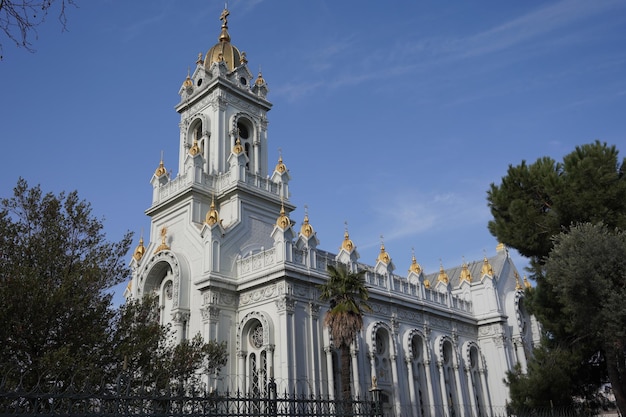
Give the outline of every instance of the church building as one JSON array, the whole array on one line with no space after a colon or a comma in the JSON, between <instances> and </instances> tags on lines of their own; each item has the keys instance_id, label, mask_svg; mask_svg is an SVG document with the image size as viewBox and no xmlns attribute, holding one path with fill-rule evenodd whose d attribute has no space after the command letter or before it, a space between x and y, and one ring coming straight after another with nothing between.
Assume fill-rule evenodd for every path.
<instances>
[{"instance_id":1,"label":"church building","mask_svg":"<svg viewBox=\"0 0 626 417\"><path fill-rule=\"evenodd\" d=\"M251 74L246 55L231 43L228 25L229 10L224 10L217 44L198 56L195 67L181 85L176 110L180 115L178 174L173 178L162 158L151 179L152 201L146 213L151 219L149 242L140 241L131 259L132 277L125 297L139 298L146 294L158 294L161 323L171 325L179 341L199 333L207 340L227 341L229 350L228 362L219 375L206 377L211 388L263 395L271 377L278 383L278 392L341 397L339 353L323 323L328 304L320 301L318 286L328 280L327 265L346 264L351 271L364 270L372 311L365 313L363 328L351 346L352 391L355 396L365 397L373 386L382 391L385 415L422 417L440 415L439 410L452 410L455 416L491 415L489 410L503 410L509 397L504 375L519 363L523 371L539 334L538 323L524 309L524 287L530 284L520 276L505 247L499 244L494 255L431 273L423 271L414 254L408 272L397 271L383 243L374 266L360 263L356 243L351 240L347 228L328 238L339 253L322 250L308 212L302 219L289 218L295 207L290 201L290 172L280 155L271 163L268 158L268 113L273 106L268 99L269 87L261 73Z\"/></svg>"}]
</instances>

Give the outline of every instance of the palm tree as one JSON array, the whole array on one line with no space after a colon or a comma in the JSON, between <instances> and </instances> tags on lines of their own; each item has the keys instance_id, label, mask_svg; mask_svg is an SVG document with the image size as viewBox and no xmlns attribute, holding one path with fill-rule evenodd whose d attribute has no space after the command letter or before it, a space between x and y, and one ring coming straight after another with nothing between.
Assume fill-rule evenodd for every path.
<instances>
[{"instance_id":1,"label":"palm tree","mask_svg":"<svg viewBox=\"0 0 626 417\"><path fill-rule=\"evenodd\" d=\"M346 265L341 263L336 266L328 265L327 269L329 278L327 282L318 286L320 292L320 300L330 302L330 309L325 313L324 324L329 327L334 344L340 349L341 357L341 375L342 397L343 401L351 401L351 392L350 345L363 326L363 311L372 311L366 301L369 297L367 288L365 284L365 271L351 272Z\"/></svg>"}]
</instances>

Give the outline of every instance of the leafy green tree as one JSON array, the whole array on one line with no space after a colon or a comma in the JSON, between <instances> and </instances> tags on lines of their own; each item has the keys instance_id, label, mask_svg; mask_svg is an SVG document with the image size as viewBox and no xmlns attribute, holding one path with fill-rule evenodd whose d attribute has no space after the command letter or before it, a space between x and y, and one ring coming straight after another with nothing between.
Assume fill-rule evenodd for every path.
<instances>
[{"instance_id":1,"label":"leafy green tree","mask_svg":"<svg viewBox=\"0 0 626 417\"><path fill-rule=\"evenodd\" d=\"M328 265L329 280L319 286L321 300L330 302L330 308L327 312L324 319L325 325L329 327L333 341L340 350L341 354L341 375L342 399L348 402L351 398L351 373L350 346L363 325L363 312L372 310L366 302L369 296L364 277L366 271L351 272L345 264L339 264L336 266Z\"/></svg>"},{"instance_id":2,"label":"leafy green tree","mask_svg":"<svg viewBox=\"0 0 626 417\"><path fill-rule=\"evenodd\" d=\"M98 384L104 381L114 381L117 376L125 372L148 381L167 383L173 378L187 382L199 371L214 376L227 361L226 343L204 342L200 335L176 345L171 330L158 322L158 302L156 297L148 296L141 300L132 300L117 309L112 304L111 287L128 279L129 271L125 257L131 244L131 234L127 233L120 242L107 242L101 221L93 216L89 204L79 199L77 193L44 194L39 186L30 188L25 180L19 179L12 197L0 200L0 334L0 380L9 385L20 383L26 390L38 384L44 389L50 383L66 386L71 382L79 387L87 383Z\"/></svg>"},{"instance_id":3,"label":"leafy green tree","mask_svg":"<svg viewBox=\"0 0 626 417\"><path fill-rule=\"evenodd\" d=\"M124 281L129 273L125 259L131 240L131 233L126 234L120 242L107 242L101 221L92 215L90 205L79 199L77 193L44 194L39 186L30 188L25 180L20 179L14 189L13 197L0 200L0 211L0 301L0 372L16 375L26 373L33 383L39 378L61 379L75 377L75 369L89 370L84 374L95 378L101 375L110 356L109 331L115 312L111 307L111 287Z\"/></svg>"},{"instance_id":4,"label":"leafy green tree","mask_svg":"<svg viewBox=\"0 0 626 417\"><path fill-rule=\"evenodd\" d=\"M527 306L542 324L546 338L529 365L528 375L508 375L512 397L523 390L521 385L528 384L528 390L539 402L538 382L550 380L557 376L550 373L548 363L560 363L566 371L570 378L559 378L560 391L570 393L567 401L571 402L571 395L585 396L600 383L606 371L604 358L597 359L599 343L597 338L580 338L571 325L567 307L559 296L553 280L547 279L546 264L550 257L554 246L554 237L562 233L568 233L572 226L582 222L598 223L602 222L610 229L624 230L626 226L626 178L622 175L626 160L619 161L617 148L598 141L590 144L579 146L559 162L547 157L541 158L531 165L523 161L519 166L510 166L500 185L492 184L488 193L488 203L493 217L488 226L491 233L501 242L516 249L530 260L530 273L537 286L527 291ZM520 397L513 400L527 401Z\"/></svg>"},{"instance_id":5,"label":"leafy green tree","mask_svg":"<svg viewBox=\"0 0 626 417\"><path fill-rule=\"evenodd\" d=\"M626 298L626 234L622 231L610 230L602 224L581 223L570 228L569 233L562 233L555 238L555 245L546 263L546 279L553 286L559 302L563 305L563 312L566 318L566 331L575 335L580 343L595 345L603 355L609 377L618 406L622 413L626 412L626 306L623 302Z\"/></svg>"}]
</instances>

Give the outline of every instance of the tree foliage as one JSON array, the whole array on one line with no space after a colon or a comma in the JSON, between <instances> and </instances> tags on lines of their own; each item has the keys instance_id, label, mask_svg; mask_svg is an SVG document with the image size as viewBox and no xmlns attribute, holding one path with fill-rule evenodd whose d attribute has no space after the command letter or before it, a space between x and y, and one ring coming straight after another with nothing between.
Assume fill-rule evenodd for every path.
<instances>
[{"instance_id":1,"label":"tree foliage","mask_svg":"<svg viewBox=\"0 0 626 417\"><path fill-rule=\"evenodd\" d=\"M572 324L572 315L583 314L585 310L577 310L563 298L563 282L570 282L570 277L564 273L559 276L547 274L547 267L554 253L555 237L568 233L580 223L603 224L610 230L626 230L626 178L622 175L626 160L619 161L617 148L598 141L577 147L560 162L544 156L531 165L525 162L509 168L500 185L492 184L488 193L488 203L493 217L488 226L490 231L498 240L529 258L531 276L537 285L526 293L528 308L541 321L546 337L529 364L528 374L510 373L508 380L514 402L541 402L543 381L553 381L566 396L554 396L552 405L568 405L574 395L584 397L593 392L606 376L606 361L602 355L598 356L601 346L600 339L592 334L599 328L591 328L589 324L600 325L598 321L587 320L590 331L583 335ZM589 293L579 294L583 301L590 301L595 293L587 286ZM552 372L550 364L559 364L559 372ZM607 275L594 284L610 279ZM553 404L557 397L563 404Z\"/></svg>"},{"instance_id":2,"label":"tree foliage","mask_svg":"<svg viewBox=\"0 0 626 417\"><path fill-rule=\"evenodd\" d=\"M0 0L0 27L6 38L13 43L19 48L24 48L30 52L34 51L31 40L32 35L37 39L37 27L44 22L49 13L55 8L58 13L58 18L64 31L66 29L67 21L66 11L68 6L76 6L75 0ZM3 42L0 42L0 61L2 58Z\"/></svg>"},{"instance_id":3,"label":"tree foliage","mask_svg":"<svg viewBox=\"0 0 626 417\"><path fill-rule=\"evenodd\" d=\"M129 232L118 242L109 242L104 234L102 221L93 216L90 204L79 199L77 192L44 195L39 186L30 188L25 180L20 179L14 189L13 197L0 200L0 324L0 379L19 381L25 388L50 381L57 383L71 381L75 384L98 383L126 371L145 379L158 378L160 373L171 378L186 379L198 370L215 374L226 362L226 343L205 342L199 336L175 345L172 330L159 324L157 298L151 297L132 301L116 309L112 304L112 287L128 279L130 273L125 260L133 236Z\"/></svg>"},{"instance_id":4,"label":"tree foliage","mask_svg":"<svg viewBox=\"0 0 626 417\"><path fill-rule=\"evenodd\" d=\"M347 401L351 398L350 371L350 346L363 325L363 312L372 310L366 302L369 297L364 278L365 271L351 272L345 264L339 264L335 266L329 264L328 269L329 278L327 282L319 286L321 300L330 302L330 307L325 316L324 322L329 328L335 346L339 348L341 353L341 382L343 399Z\"/></svg>"}]
</instances>

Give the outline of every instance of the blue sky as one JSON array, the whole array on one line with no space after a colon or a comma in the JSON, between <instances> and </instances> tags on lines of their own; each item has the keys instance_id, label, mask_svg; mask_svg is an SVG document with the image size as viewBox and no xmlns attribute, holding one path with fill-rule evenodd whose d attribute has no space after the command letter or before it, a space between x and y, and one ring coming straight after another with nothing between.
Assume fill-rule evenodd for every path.
<instances>
[{"instance_id":1,"label":"blue sky","mask_svg":"<svg viewBox=\"0 0 626 417\"><path fill-rule=\"evenodd\" d=\"M278 159L279 148L291 175L291 200L298 208L289 216L300 225L305 204L323 249L335 252L342 241L345 221L364 263L374 264L382 238L401 276L406 273L413 253L428 273L437 270L441 261L446 268L494 254L497 242L486 229L490 216L485 196L491 182L498 183L509 165L547 155L560 159L576 146L598 139L626 150L626 0L511 1L351 1L230 0L229 30L233 44L246 53L253 74L261 69L270 89L269 138L271 164ZM3 37L4 59L0 64L0 173L0 195L9 197L19 175L49 191L78 190L81 197L91 202L96 215L103 218L108 239L118 240L127 229L147 236L149 218L143 214L151 201L150 179L164 151L165 166L177 173L178 117L174 110L180 85L197 58L217 42L224 3L213 1L79 1L79 7L68 11L68 32L63 32L55 17L50 15L33 40L34 54L11 46ZM525 262L516 255L520 269Z\"/></svg>"}]
</instances>

